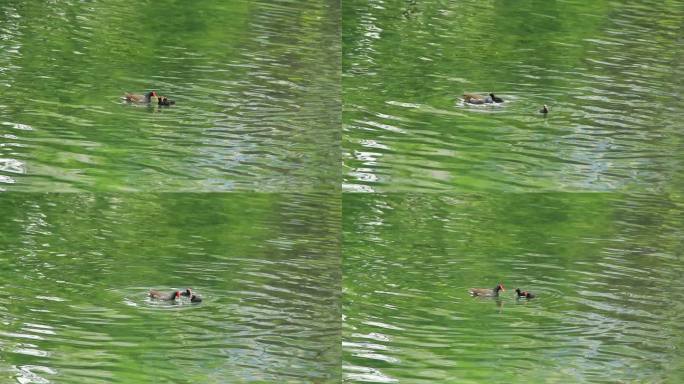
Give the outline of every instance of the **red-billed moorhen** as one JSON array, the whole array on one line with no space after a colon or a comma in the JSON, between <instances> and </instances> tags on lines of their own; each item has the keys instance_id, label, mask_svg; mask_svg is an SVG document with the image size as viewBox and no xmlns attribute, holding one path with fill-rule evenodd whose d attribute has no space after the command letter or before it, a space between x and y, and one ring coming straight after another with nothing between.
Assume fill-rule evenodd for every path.
<instances>
[{"instance_id":1,"label":"red-billed moorhen","mask_svg":"<svg viewBox=\"0 0 684 384\"><path fill-rule=\"evenodd\" d=\"M170 301L175 301L180 300L181 294L183 294L179 291L175 291L170 293L163 293L157 290L150 290L148 294L150 298L157 300Z\"/></svg>"},{"instance_id":2,"label":"red-billed moorhen","mask_svg":"<svg viewBox=\"0 0 684 384\"><path fill-rule=\"evenodd\" d=\"M505 291L504 287L502 283L498 283L498 284L494 289L480 288L471 288L467 291L469 291L470 295L474 296L485 297L496 297L499 295L499 291Z\"/></svg>"},{"instance_id":3,"label":"red-billed moorhen","mask_svg":"<svg viewBox=\"0 0 684 384\"><path fill-rule=\"evenodd\" d=\"M128 102L135 103L149 103L152 101L152 97L157 98L159 98L158 97L155 91L150 91L143 95L139 94L126 93L124 97L122 97L123 100Z\"/></svg>"}]
</instances>

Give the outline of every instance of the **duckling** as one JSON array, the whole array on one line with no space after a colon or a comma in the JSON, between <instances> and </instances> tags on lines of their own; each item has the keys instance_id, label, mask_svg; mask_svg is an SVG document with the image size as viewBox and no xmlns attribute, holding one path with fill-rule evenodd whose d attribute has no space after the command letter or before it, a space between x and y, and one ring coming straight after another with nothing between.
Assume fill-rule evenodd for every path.
<instances>
[{"instance_id":1,"label":"duckling","mask_svg":"<svg viewBox=\"0 0 684 384\"><path fill-rule=\"evenodd\" d=\"M505 101L501 98L496 96L492 93L489 93L489 95L495 104L496 103L502 103Z\"/></svg>"},{"instance_id":2,"label":"duckling","mask_svg":"<svg viewBox=\"0 0 684 384\"><path fill-rule=\"evenodd\" d=\"M532 299L536 297L536 295L528 291L522 291L518 288L516 288L516 290L517 298L521 298Z\"/></svg>"},{"instance_id":3,"label":"duckling","mask_svg":"<svg viewBox=\"0 0 684 384\"><path fill-rule=\"evenodd\" d=\"M549 110L546 104L544 104L542 108L539 111L539 113L543 114L545 117L549 112Z\"/></svg>"},{"instance_id":4,"label":"duckling","mask_svg":"<svg viewBox=\"0 0 684 384\"><path fill-rule=\"evenodd\" d=\"M177 103L173 100L171 100L164 96L160 96L158 99L158 105L161 106L167 106L174 105Z\"/></svg>"},{"instance_id":5,"label":"duckling","mask_svg":"<svg viewBox=\"0 0 684 384\"><path fill-rule=\"evenodd\" d=\"M189 301L193 303L198 303L202 302L202 300L201 296L199 296L193 293L193 292L190 288L186 288L186 290L182 292L181 293L182 296L187 297L191 300Z\"/></svg>"}]
</instances>

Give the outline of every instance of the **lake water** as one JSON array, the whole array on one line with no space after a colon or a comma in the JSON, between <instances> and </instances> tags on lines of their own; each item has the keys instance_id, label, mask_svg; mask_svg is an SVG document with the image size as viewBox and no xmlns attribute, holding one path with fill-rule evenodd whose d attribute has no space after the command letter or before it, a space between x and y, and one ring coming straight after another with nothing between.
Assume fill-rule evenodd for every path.
<instances>
[{"instance_id":1,"label":"lake water","mask_svg":"<svg viewBox=\"0 0 684 384\"><path fill-rule=\"evenodd\" d=\"M684 6L678 1L514 1L373 0L134 2L9 0L0 3L0 287L0 383L249 383L684 383L684 241L684 130ZM190 287L204 299L202 304L151 301L148 289L169 292ZM126 104L119 99L127 92L142 93L153 90L176 101L171 107ZM467 105L461 99L464 92L500 95L506 102L495 105ZM500 281L507 288L498 299L470 298L468 288L493 288ZM515 299L516 287L536 293L534 300ZM546 116L537 112L544 103L552 110Z\"/></svg>"},{"instance_id":2,"label":"lake water","mask_svg":"<svg viewBox=\"0 0 684 384\"><path fill-rule=\"evenodd\" d=\"M343 250L344 375L348 382L403 383L678 383L684 379L682 312L684 308L684 269L682 247L684 231L684 201L680 198L642 195L549 193L545 194L453 195L407 194L346 194L343 204L344 239ZM470 287L493 288L500 281L506 288L498 300L473 298L466 292ZM533 300L515 300L515 287L537 294Z\"/></svg>"},{"instance_id":3,"label":"lake water","mask_svg":"<svg viewBox=\"0 0 684 384\"><path fill-rule=\"evenodd\" d=\"M339 89L339 10L337 4L324 1L293 2L289 1L207 1L167 5L154 0L122 3L78 1L43 2L39 1L7 2L0 5L0 188L13 191L222 191L245 190L270 191L309 191L339 189L340 96ZM176 100L177 105L166 108L124 105L119 99L126 92L143 93L150 89Z\"/></svg>"},{"instance_id":4,"label":"lake water","mask_svg":"<svg viewBox=\"0 0 684 384\"><path fill-rule=\"evenodd\" d=\"M294 382L340 382L340 333L339 198L324 195L224 194L4 194L0 202L0 264L0 288L4 293L0 298L0 383L126 383L155 381L161 383ZM149 301L146 294L150 288L168 291L190 287L203 297L202 304L183 302L179 305Z\"/></svg>"},{"instance_id":5,"label":"lake water","mask_svg":"<svg viewBox=\"0 0 684 384\"><path fill-rule=\"evenodd\" d=\"M535 1L498 2L494 1L413 1L353 0L343 2L344 188L348 191L449 192L490 191L536 192L541 191L597 191L624 190L650 192L682 190L682 127L684 123L682 39L684 8L677 2L640 1L636 2L588 1L539 2ZM460 101L463 92L494 93L506 100L501 106L467 106ZM546 119L537 112L544 103L552 110Z\"/></svg>"},{"instance_id":6,"label":"lake water","mask_svg":"<svg viewBox=\"0 0 684 384\"><path fill-rule=\"evenodd\" d=\"M682 126L684 122L682 64L684 9L679 3L586 1L541 2L352 0L343 2L343 191L350 192L343 196L343 374L346 382L409 383L472 383L681 382L684 378L682 308L682 236L684 232ZM497 105L466 105L460 98L465 93L495 93L506 101ZM474 299L467 294L470 287L492 288L501 281L507 289L499 299ZM531 301L515 299L516 286L539 295ZM546 117L537 111L546 103L551 111Z\"/></svg>"}]
</instances>

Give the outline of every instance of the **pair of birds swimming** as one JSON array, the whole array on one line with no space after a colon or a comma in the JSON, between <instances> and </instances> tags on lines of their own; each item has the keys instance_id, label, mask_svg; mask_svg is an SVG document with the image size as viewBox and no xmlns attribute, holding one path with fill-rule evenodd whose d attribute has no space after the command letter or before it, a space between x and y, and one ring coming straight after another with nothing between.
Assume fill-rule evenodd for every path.
<instances>
[{"instance_id":1,"label":"pair of birds swimming","mask_svg":"<svg viewBox=\"0 0 684 384\"><path fill-rule=\"evenodd\" d=\"M173 100L169 99L165 96L159 96L155 91L151 91L144 94L138 94L126 93L122 98L125 102L140 104L156 104L160 106L167 106L174 105L176 102Z\"/></svg>"},{"instance_id":2,"label":"pair of birds swimming","mask_svg":"<svg viewBox=\"0 0 684 384\"><path fill-rule=\"evenodd\" d=\"M170 301L176 303L181 300L181 296L189 298L192 303L197 303L202 302L202 298L199 296L194 294L190 288L186 288L186 290L182 291L175 291L168 293L164 293L153 289L149 291L148 295L151 299L155 300L164 301Z\"/></svg>"},{"instance_id":3,"label":"pair of birds swimming","mask_svg":"<svg viewBox=\"0 0 684 384\"><path fill-rule=\"evenodd\" d=\"M479 105L486 104L497 104L502 103L505 101L501 98L492 93L489 93L489 95L485 96L469 93L463 93L463 99L464 103L471 104ZM544 115L549 114L549 108L545 103L542 108L538 111Z\"/></svg>"},{"instance_id":4,"label":"pair of birds swimming","mask_svg":"<svg viewBox=\"0 0 684 384\"><path fill-rule=\"evenodd\" d=\"M480 288L471 288L468 290L471 296L478 297L498 297L500 291L505 291L504 287L502 283L498 283L498 284L494 289ZM518 288L516 288L516 294L518 298L522 298L531 299L537 296L529 291L522 291Z\"/></svg>"}]
</instances>

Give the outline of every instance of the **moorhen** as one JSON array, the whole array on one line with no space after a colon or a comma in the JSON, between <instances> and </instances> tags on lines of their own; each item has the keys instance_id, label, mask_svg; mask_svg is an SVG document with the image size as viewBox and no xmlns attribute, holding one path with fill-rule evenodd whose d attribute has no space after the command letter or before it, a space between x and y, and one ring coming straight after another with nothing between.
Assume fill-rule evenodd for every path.
<instances>
[{"instance_id":1,"label":"moorhen","mask_svg":"<svg viewBox=\"0 0 684 384\"><path fill-rule=\"evenodd\" d=\"M527 299L531 299L536 297L537 296L528 291L522 291L518 288L515 289L518 298L522 298L523 297Z\"/></svg>"},{"instance_id":2,"label":"moorhen","mask_svg":"<svg viewBox=\"0 0 684 384\"><path fill-rule=\"evenodd\" d=\"M498 284L494 289L480 288L471 288L468 290L470 294L470 295L474 296L483 297L498 297L499 295L499 291L505 291L504 287L502 283L498 283Z\"/></svg>"},{"instance_id":3,"label":"moorhen","mask_svg":"<svg viewBox=\"0 0 684 384\"><path fill-rule=\"evenodd\" d=\"M491 93L487 96L483 96L475 94L467 93L463 93L463 99L465 103L474 104L484 104L499 103L503 103L504 101L502 98L498 97Z\"/></svg>"},{"instance_id":4,"label":"moorhen","mask_svg":"<svg viewBox=\"0 0 684 384\"><path fill-rule=\"evenodd\" d=\"M152 97L154 97L158 99L158 97L155 91L150 91L143 95L138 94L126 93L126 94L122 99L122 100L133 103L149 103L152 101Z\"/></svg>"},{"instance_id":5,"label":"moorhen","mask_svg":"<svg viewBox=\"0 0 684 384\"><path fill-rule=\"evenodd\" d=\"M157 300L168 301L179 301L182 293L180 291L176 291L166 294L168 293L163 293L157 290L150 290L148 294L150 298Z\"/></svg>"}]
</instances>

